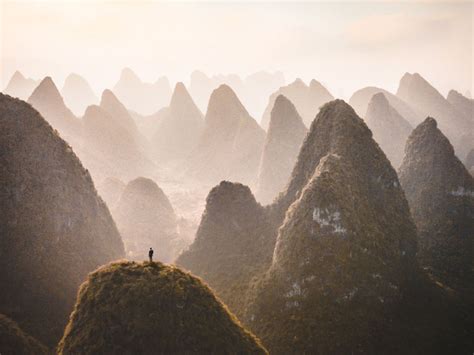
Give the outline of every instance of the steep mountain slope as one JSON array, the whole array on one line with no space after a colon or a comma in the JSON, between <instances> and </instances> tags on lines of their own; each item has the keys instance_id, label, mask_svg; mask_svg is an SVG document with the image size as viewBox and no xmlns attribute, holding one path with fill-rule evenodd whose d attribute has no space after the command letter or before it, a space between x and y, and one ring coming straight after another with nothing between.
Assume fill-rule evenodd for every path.
<instances>
[{"instance_id":1,"label":"steep mountain slope","mask_svg":"<svg viewBox=\"0 0 474 355\"><path fill-rule=\"evenodd\" d=\"M206 115L203 133L197 146L190 156L188 172L193 176L214 183L224 179L233 180L249 184L255 184L260 157L265 137L265 133L248 113L231 88L226 85L222 85L212 93Z\"/></svg>"},{"instance_id":2,"label":"steep mountain slope","mask_svg":"<svg viewBox=\"0 0 474 355\"><path fill-rule=\"evenodd\" d=\"M171 99L167 114L158 121L158 126L152 140L156 158L160 161L164 161L177 160L187 158L190 153L196 146L199 140L204 125L203 116L192 99L183 83L177 83Z\"/></svg>"},{"instance_id":3,"label":"steep mountain slope","mask_svg":"<svg viewBox=\"0 0 474 355\"><path fill-rule=\"evenodd\" d=\"M113 92L116 94L120 101L124 103L126 107L144 115L150 115L168 104L171 96L171 89L169 81L166 77L162 77L153 83L142 82L140 78L129 68L124 68L119 79L113 88Z\"/></svg>"},{"instance_id":4,"label":"steep mountain slope","mask_svg":"<svg viewBox=\"0 0 474 355\"><path fill-rule=\"evenodd\" d=\"M358 352L377 352L372 338L387 327L390 311L401 301L403 288L416 268L416 230L409 213L409 209L395 171L372 137L371 132L350 106L339 99L323 106L303 145L287 191L280 201L291 196L297 196L279 230L271 267L256 285L246 318L250 327L260 336L270 351L278 354L291 353L346 353L354 349Z\"/></svg>"},{"instance_id":5,"label":"steep mountain slope","mask_svg":"<svg viewBox=\"0 0 474 355\"><path fill-rule=\"evenodd\" d=\"M73 304L77 288L87 273L104 263L123 256L124 252L121 238L105 204L97 194L90 176L72 150L55 132L49 124L28 103L0 94L0 167L0 201L0 227L2 231L0 241L0 283L3 287L0 293L0 311L18 322L23 329L48 345L54 345L62 331Z\"/></svg>"},{"instance_id":6,"label":"steep mountain slope","mask_svg":"<svg viewBox=\"0 0 474 355\"><path fill-rule=\"evenodd\" d=\"M334 98L325 87L315 80L311 80L309 87L300 79L296 79L293 83L282 87L270 96L269 101L262 118L261 123L262 127L267 130L270 122L272 108L274 107L275 100L279 95L283 95L289 99L295 106L298 112L301 116L306 126L309 127L319 111L320 106L334 99Z\"/></svg>"},{"instance_id":7,"label":"steep mountain slope","mask_svg":"<svg viewBox=\"0 0 474 355\"><path fill-rule=\"evenodd\" d=\"M248 187L240 184L223 181L211 190L207 198L206 208L193 244L179 256L176 263L198 276L203 278L239 318L243 313L245 301L245 295L252 277L264 271L269 264L272 254L271 239L273 230L264 210L256 201Z\"/></svg>"},{"instance_id":8,"label":"steep mountain slope","mask_svg":"<svg viewBox=\"0 0 474 355\"><path fill-rule=\"evenodd\" d=\"M174 267L158 263L144 263L123 262L109 264L92 273L80 289L75 309L58 349L59 354L87 353L154 354L178 354L191 353L212 354L216 353L229 354L266 354L265 350L253 335L240 326L238 321L214 295L210 289L198 279Z\"/></svg>"},{"instance_id":9,"label":"steep mountain slope","mask_svg":"<svg viewBox=\"0 0 474 355\"><path fill-rule=\"evenodd\" d=\"M97 189L99 194L107 205L110 211L114 209L122 194L125 189L126 185L124 182L119 179L111 177L106 177L102 182L97 185Z\"/></svg>"},{"instance_id":10,"label":"steep mountain slope","mask_svg":"<svg viewBox=\"0 0 474 355\"><path fill-rule=\"evenodd\" d=\"M40 82L34 80L30 78L25 78L21 72L16 71L8 83L6 87L3 91L3 93L7 94L13 97L16 97L20 99L25 100L29 97L35 88Z\"/></svg>"},{"instance_id":11,"label":"steep mountain slope","mask_svg":"<svg viewBox=\"0 0 474 355\"><path fill-rule=\"evenodd\" d=\"M396 95L423 113L423 117L435 117L438 123L440 129L448 138L452 143L459 158L465 157L468 151L473 148L474 136L474 122L471 116L466 116L463 112L459 111L422 77L418 73L412 74L406 73L402 78Z\"/></svg>"},{"instance_id":12,"label":"steep mountain slope","mask_svg":"<svg viewBox=\"0 0 474 355\"><path fill-rule=\"evenodd\" d=\"M300 147L307 132L307 129L304 124L294 105L283 95L279 95L272 110L270 122L266 137L259 169L258 183L257 188L257 197L259 201L265 204L272 202L279 192L283 191L295 164Z\"/></svg>"},{"instance_id":13,"label":"steep mountain slope","mask_svg":"<svg viewBox=\"0 0 474 355\"><path fill-rule=\"evenodd\" d=\"M4 315L0 314L0 352L5 355L14 354L32 354L45 355L49 353L47 348L37 340L29 335L23 332L16 323Z\"/></svg>"},{"instance_id":14,"label":"steep mountain slope","mask_svg":"<svg viewBox=\"0 0 474 355\"><path fill-rule=\"evenodd\" d=\"M63 99L56 86L50 77L45 77L31 95L28 99L28 103L32 105L51 125L55 129L59 132L62 138L75 148L80 145L80 141L82 133L81 121L74 116L70 109L66 107Z\"/></svg>"},{"instance_id":15,"label":"steep mountain slope","mask_svg":"<svg viewBox=\"0 0 474 355\"><path fill-rule=\"evenodd\" d=\"M450 287L461 287L472 286L474 279L472 269L474 257L473 252L474 222L474 180L465 167L454 154L453 148L448 140L437 127L437 122L432 118L428 118L415 129L407 141L406 154L399 172L400 180L407 197L413 217L419 231L420 249L419 256L421 264L428 267Z\"/></svg>"},{"instance_id":16,"label":"steep mountain slope","mask_svg":"<svg viewBox=\"0 0 474 355\"><path fill-rule=\"evenodd\" d=\"M67 106L78 116L81 116L89 105L98 104L98 99L94 92L87 81L82 77L78 74L72 73L66 79L63 87L61 93Z\"/></svg>"},{"instance_id":17,"label":"steep mountain slope","mask_svg":"<svg viewBox=\"0 0 474 355\"><path fill-rule=\"evenodd\" d=\"M387 156L387 157L395 168L399 167L404 156L404 149L406 141L412 130L412 126L391 106L383 93L379 93L374 95L369 103L365 120L367 126L371 129L374 138Z\"/></svg>"},{"instance_id":18,"label":"steep mountain slope","mask_svg":"<svg viewBox=\"0 0 474 355\"><path fill-rule=\"evenodd\" d=\"M414 127L423 120L424 116L397 96L381 88L373 87L366 87L354 92L350 99L349 103L354 109L359 116L364 118L367 112L368 105L373 96L379 93L383 93L391 106Z\"/></svg>"},{"instance_id":19,"label":"steep mountain slope","mask_svg":"<svg viewBox=\"0 0 474 355\"><path fill-rule=\"evenodd\" d=\"M134 260L146 260L148 249L153 246L155 252L154 256L156 260L169 263L174 260L175 254L175 248L174 243L178 236L177 225L177 218L173 208L168 198L153 180L141 177L129 182L122 194L113 213L114 219L123 238L126 252L128 258Z\"/></svg>"}]
</instances>

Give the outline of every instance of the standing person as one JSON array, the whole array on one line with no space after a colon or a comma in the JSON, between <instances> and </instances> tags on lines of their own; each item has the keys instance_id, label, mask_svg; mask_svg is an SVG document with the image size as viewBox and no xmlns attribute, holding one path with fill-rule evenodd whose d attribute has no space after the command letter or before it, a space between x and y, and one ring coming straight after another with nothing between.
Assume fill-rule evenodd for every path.
<instances>
[{"instance_id":1,"label":"standing person","mask_svg":"<svg viewBox=\"0 0 474 355\"><path fill-rule=\"evenodd\" d=\"M154 252L152 248L150 247L148 254L149 258L149 259L150 264L153 260L153 254Z\"/></svg>"}]
</instances>

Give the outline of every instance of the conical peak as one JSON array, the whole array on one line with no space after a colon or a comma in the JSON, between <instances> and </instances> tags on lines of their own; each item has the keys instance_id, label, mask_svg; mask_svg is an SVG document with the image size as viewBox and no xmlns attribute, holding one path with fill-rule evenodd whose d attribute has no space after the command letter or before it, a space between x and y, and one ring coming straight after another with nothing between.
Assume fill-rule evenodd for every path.
<instances>
[{"instance_id":1,"label":"conical peak","mask_svg":"<svg viewBox=\"0 0 474 355\"><path fill-rule=\"evenodd\" d=\"M309 86L312 89L322 89L326 90L324 86L321 83L314 79L312 79Z\"/></svg>"},{"instance_id":2,"label":"conical peak","mask_svg":"<svg viewBox=\"0 0 474 355\"><path fill-rule=\"evenodd\" d=\"M178 82L175 86L171 100L170 106L179 105L192 101L192 99L184 84L182 82Z\"/></svg>"},{"instance_id":3,"label":"conical peak","mask_svg":"<svg viewBox=\"0 0 474 355\"><path fill-rule=\"evenodd\" d=\"M383 93L378 93L373 95L367 106L367 112L365 116L366 120L370 121L374 119L387 118L387 115L390 115L390 105L386 97Z\"/></svg>"},{"instance_id":4,"label":"conical peak","mask_svg":"<svg viewBox=\"0 0 474 355\"><path fill-rule=\"evenodd\" d=\"M26 80L25 76L19 71L17 69L13 75L10 81L22 81Z\"/></svg>"},{"instance_id":5,"label":"conical peak","mask_svg":"<svg viewBox=\"0 0 474 355\"><path fill-rule=\"evenodd\" d=\"M303 88L308 88L308 87L303 81L301 78L296 78L294 82L289 85L290 87Z\"/></svg>"},{"instance_id":6,"label":"conical peak","mask_svg":"<svg viewBox=\"0 0 474 355\"><path fill-rule=\"evenodd\" d=\"M156 182L151 179L143 177L138 177L128 183L126 187L125 192L134 193L138 193L150 196L164 195L164 193L160 187L156 183Z\"/></svg>"},{"instance_id":7,"label":"conical peak","mask_svg":"<svg viewBox=\"0 0 474 355\"><path fill-rule=\"evenodd\" d=\"M224 116L229 116L237 114L244 114L248 115L247 111L231 87L225 84L221 84L217 89L215 89L212 93L209 100L208 109L207 115L212 114L216 114Z\"/></svg>"},{"instance_id":8,"label":"conical peak","mask_svg":"<svg viewBox=\"0 0 474 355\"><path fill-rule=\"evenodd\" d=\"M48 101L48 104L59 104L64 105L63 99L57 87L53 81L51 77L48 76L44 78L33 92L27 102L34 103L46 100Z\"/></svg>"},{"instance_id":9,"label":"conical peak","mask_svg":"<svg viewBox=\"0 0 474 355\"><path fill-rule=\"evenodd\" d=\"M437 122L434 118L430 117L428 117L415 129L419 131L423 129L424 130L433 130L437 129Z\"/></svg>"},{"instance_id":10,"label":"conical peak","mask_svg":"<svg viewBox=\"0 0 474 355\"><path fill-rule=\"evenodd\" d=\"M298 113L293 103L287 98L281 94L276 98L274 106L271 112L270 122L268 131L270 135L275 129L284 128L290 128L299 123L304 127L304 124L301 117Z\"/></svg>"},{"instance_id":11,"label":"conical peak","mask_svg":"<svg viewBox=\"0 0 474 355\"><path fill-rule=\"evenodd\" d=\"M100 106L103 107L108 106L112 106L119 105L120 107L124 107L122 103L120 102L116 96L111 90L107 89L105 89L102 94L101 99Z\"/></svg>"}]
</instances>

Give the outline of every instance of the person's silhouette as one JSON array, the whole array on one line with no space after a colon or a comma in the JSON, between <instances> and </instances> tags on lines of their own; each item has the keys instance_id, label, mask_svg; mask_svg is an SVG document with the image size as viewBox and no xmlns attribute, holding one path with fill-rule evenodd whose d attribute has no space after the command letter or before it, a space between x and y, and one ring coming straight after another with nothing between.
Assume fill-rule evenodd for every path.
<instances>
[{"instance_id":1,"label":"person's silhouette","mask_svg":"<svg viewBox=\"0 0 474 355\"><path fill-rule=\"evenodd\" d=\"M152 262L153 258L153 254L154 252L152 248L150 247L148 255L149 257L149 261Z\"/></svg>"}]
</instances>

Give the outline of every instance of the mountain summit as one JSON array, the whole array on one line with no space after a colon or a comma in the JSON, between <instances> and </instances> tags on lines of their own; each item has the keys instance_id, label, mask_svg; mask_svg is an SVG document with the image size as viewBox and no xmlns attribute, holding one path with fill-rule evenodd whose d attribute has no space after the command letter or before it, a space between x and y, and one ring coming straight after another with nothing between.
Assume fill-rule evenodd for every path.
<instances>
[{"instance_id":1,"label":"mountain summit","mask_svg":"<svg viewBox=\"0 0 474 355\"><path fill-rule=\"evenodd\" d=\"M81 116L89 105L96 104L98 101L98 99L88 82L81 76L72 72L66 79L63 87L61 92L63 97L66 104L76 115Z\"/></svg>"}]
</instances>

